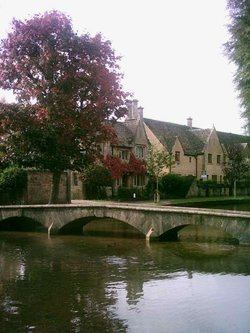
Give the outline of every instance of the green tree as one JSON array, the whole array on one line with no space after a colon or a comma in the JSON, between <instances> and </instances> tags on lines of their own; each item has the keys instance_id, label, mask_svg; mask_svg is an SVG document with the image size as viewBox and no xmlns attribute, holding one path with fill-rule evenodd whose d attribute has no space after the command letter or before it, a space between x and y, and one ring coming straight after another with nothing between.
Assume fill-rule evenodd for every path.
<instances>
[{"instance_id":1,"label":"green tree","mask_svg":"<svg viewBox=\"0 0 250 333\"><path fill-rule=\"evenodd\" d=\"M230 19L230 24L228 25L228 29L230 34L230 38L225 47L226 52L230 60L236 65L235 82L239 92L239 96L241 104L242 110L242 116L246 121L246 128L249 134L250 128L250 4L249 0L228 0L228 8Z\"/></svg>"},{"instance_id":2,"label":"green tree","mask_svg":"<svg viewBox=\"0 0 250 333\"><path fill-rule=\"evenodd\" d=\"M234 144L227 147L229 162L224 165L224 170L225 178L233 187L234 198L236 195L237 182L245 177L249 169L249 164L246 159L243 148L240 144Z\"/></svg>"},{"instance_id":3,"label":"green tree","mask_svg":"<svg viewBox=\"0 0 250 333\"><path fill-rule=\"evenodd\" d=\"M6 157L22 166L33 166L38 168L51 170L53 177L53 184L50 202L55 204L58 199L60 176L65 169L82 171L99 154L98 143L111 140L114 135L112 128L112 122L123 116L126 112L125 103L126 95L123 91L120 82L122 77L118 64L119 59L115 54L109 41L105 41L100 34L92 37L88 34L79 36L73 31L71 21L67 16L59 12L54 11L40 15L36 15L31 19L23 21L13 19L12 30L0 44L0 88L14 91L18 104L8 105L4 102L0 106L0 132L5 137Z\"/></svg>"},{"instance_id":4,"label":"green tree","mask_svg":"<svg viewBox=\"0 0 250 333\"><path fill-rule=\"evenodd\" d=\"M85 182L87 186L87 198L90 199L101 199L106 198L106 187L108 186L112 186L113 179L112 178L111 174L107 168L102 165L91 165L85 172Z\"/></svg>"},{"instance_id":5,"label":"green tree","mask_svg":"<svg viewBox=\"0 0 250 333\"><path fill-rule=\"evenodd\" d=\"M163 148L159 149L153 146L149 146L148 153L146 161L148 174L154 179L156 183L155 196L154 200L158 203L160 201L159 184L159 180L160 176L164 174L164 169L168 168L171 164L171 157L169 153Z\"/></svg>"}]
</instances>

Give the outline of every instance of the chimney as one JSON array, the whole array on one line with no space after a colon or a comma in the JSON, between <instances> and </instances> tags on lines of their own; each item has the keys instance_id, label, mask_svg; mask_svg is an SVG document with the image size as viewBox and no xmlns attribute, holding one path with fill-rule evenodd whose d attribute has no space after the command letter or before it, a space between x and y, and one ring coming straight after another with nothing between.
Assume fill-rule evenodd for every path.
<instances>
[{"instance_id":1,"label":"chimney","mask_svg":"<svg viewBox=\"0 0 250 333\"><path fill-rule=\"evenodd\" d=\"M126 100L126 104L128 111L128 119L132 119L133 118L133 114L132 101L130 100Z\"/></svg>"},{"instance_id":2,"label":"chimney","mask_svg":"<svg viewBox=\"0 0 250 333\"><path fill-rule=\"evenodd\" d=\"M187 125L191 130L192 128L192 120L194 120L190 117L188 118L187 119Z\"/></svg>"},{"instance_id":3,"label":"chimney","mask_svg":"<svg viewBox=\"0 0 250 333\"><path fill-rule=\"evenodd\" d=\"M140 118L141 120L143 117L143 109L142 107L138 107L138 100L134 99L135 100L128 100L127 99L126 104L128 111L128 115L127 119L130 120L134 119L136 120Z\"/></svg>"},{"instance_id":4,"label":"chimney","mask_svg":"<svg viewBox=\"0 0 250 333\"><path fill-rule=\"evenodd\" d=\"M144 108L142 107L138 107L138 117L142 122L143 120L143 112Z\"/></svg>"},{"instance_id":5,"label":"chimney","mask_svg":"<svg viewBox=\"0 0 250 333\"><path fill-rule=\"evenodd\" d=\"M136 119L138 118L138 100L134 99L132 102L132 115L133 117L131 118Z\"/></svg>"}]
</instances>

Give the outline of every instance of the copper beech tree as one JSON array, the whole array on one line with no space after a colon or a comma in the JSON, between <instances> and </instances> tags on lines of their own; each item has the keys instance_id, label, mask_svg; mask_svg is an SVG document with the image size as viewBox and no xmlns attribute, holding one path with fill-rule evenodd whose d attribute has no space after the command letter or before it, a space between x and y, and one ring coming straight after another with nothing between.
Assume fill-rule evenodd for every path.
<instances>
[{"instance_id":1,"label":"copper beech tree","mask_svg":"<svg viewBox=\"0 0 250 333\"><path fill-rule=\"evenodd\" d=\"M92 37L88 34L78 35L73 30L70 18L60 12L54 11L23 21L14 19L12 23L12 29L6 38L1 41L0 48L0 88L13 91L16 98L16 104L9 105L3 102L0 107L0 125L1 135L5 138L6 158L22 166L28 166L50 170L53 175L53 185L50 203L56 203L58 199L60 177L64 170L82 170L87 164L95 159L98 152L98 143L111 139L114 134L112 128L112 122L124 116L126 111L125 104L126 95L123 90L121 84L122 75L118 63L119 58L115 54L109 41L105 40L98 34Z\"/></svg>"}]
</instances>

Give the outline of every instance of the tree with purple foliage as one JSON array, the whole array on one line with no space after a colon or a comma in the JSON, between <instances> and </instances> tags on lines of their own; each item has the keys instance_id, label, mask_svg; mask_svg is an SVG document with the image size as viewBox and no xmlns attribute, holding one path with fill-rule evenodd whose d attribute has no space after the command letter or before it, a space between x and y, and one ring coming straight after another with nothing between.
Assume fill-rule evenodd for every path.
<instances>
[{"instance_id":1,"label":"tree with purple foliage","mask_svg":"<svg viewBox=\"0 0 250 333\"><path fill-rule=\"evenodd\" d=\"M54 11L41 15L37 15L28 20L22 21L14 19L12 23L12 30L0 45L0 87L7 90L12 90L18 102L11 105L1 102L0 109L0 128L1 134L5 141L5 158L22 166L28 166L50 170L53 175L53 184L50 202L55 204L58 199L60 177L64 170L82 170L99 155L98 144L113 138L115 134L112 128L112 122L124 116L126 111L125 102L127 96L124 92L121 85L122 74L118 65L119 58L115 54L109 41L104 40L100 34L93 37L88 34L79 36L73 30L70 18L60 12Z\"/></svg>"}]
</instances>

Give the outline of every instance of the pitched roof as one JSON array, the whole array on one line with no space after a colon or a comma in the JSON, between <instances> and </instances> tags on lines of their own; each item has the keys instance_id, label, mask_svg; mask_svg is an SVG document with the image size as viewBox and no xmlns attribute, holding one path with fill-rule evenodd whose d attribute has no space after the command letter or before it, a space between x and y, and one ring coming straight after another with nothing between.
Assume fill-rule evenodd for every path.
<instances>
[{"instance_id":1,"label":"pitched roof","mask_svg":"<svg viewBox=\"0 0 250 333\"><path fill-rule=\"evenodd\" d=\"M250 137L248 136L241 135L237 134L222 132L218 131L217 133L220 141L227 147L233 144L240 143L240 144L247 143L249 146L250 144Z\"/></svg>"},{"instance_id":2,"label":"pitched roof","mask_svg":"<svg viewBox=\"0 0 250 333\"><path fill-rule=\"evenodd\" d=\"M122 122L116 122L114 125L115 131L117 135L118 141L118 145L128 147L133 147L134 135L130 129Z\"/></svg>"},{"instance_id":3,"label":"pitched roof","mask_svg":"<svg viewBox=\"0 0 250 333\"><path fill-rule=\"evenodd\" d=\"M191 129L192 133L196 135L203 143L204 144L206 144L208 140L211 133L211 129L207 129L193 128L195 129Z\"/></svg>"},{"instance_id":4,"label":"pitched roof","mask_svg":"<svg viewBox=\"0 0 250 333\"><path fill-rule=\"evenodd\" d=\"M137 128L138 124L138 120L136 119L126 119L124 122L125 126L131 131L131 134L132 132L134 136L136 133Z\"/></svg>"},{"instance_id":5,"label":"pitched roof","mask_svg":"<svg viewBox=\"0 0 250 333\"><path fill-rule=\"evenodd\" d=\"M144 118L144 122L159 140L167 149L170 153L171 152L177 136L183 148L185 154L189 155L193 155L202 154L203 152L204 143L199 136L194 133L189 126L176 124L172 123L155 120Z\"/></svg>"},{"instance_id":6,"label":"pitched roof","mask_svg":"<svg viewBox=\"0 0 250 333\"><path fill-rule=\"evenodd\" d=\"M169 152L171 152L177 137L181 144L186 155L196 155L203 154L205 145L207 142L211 133L211 129L191 128L189 126L145 118L144 117L144 122L162 144L166 147ZM129 147L133 147L137 125L137 121L133 120L127 120L124 122L116 122L114 126L118 139L118 145ZM248 144L250 148L250 136L246 136L237 134L216 131L223 148L223 149L234 143Z\"/></svg>"}]
</instances>

